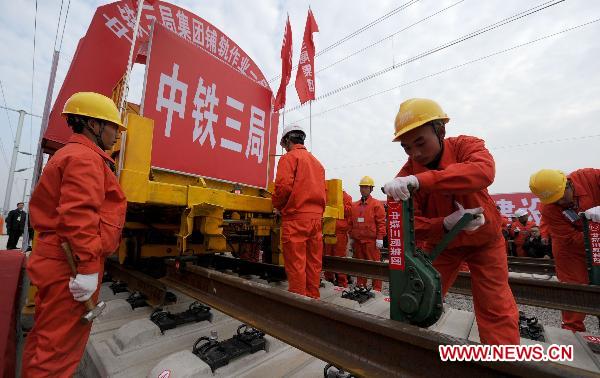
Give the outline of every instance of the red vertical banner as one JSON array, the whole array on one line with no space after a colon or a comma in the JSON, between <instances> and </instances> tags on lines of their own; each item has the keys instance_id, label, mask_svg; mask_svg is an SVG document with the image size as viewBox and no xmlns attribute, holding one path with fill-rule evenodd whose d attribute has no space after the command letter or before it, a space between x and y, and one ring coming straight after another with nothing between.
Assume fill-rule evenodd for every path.
<instances>
[{"instance_id":1,"label":"red vertical banner","mask_svg":"<svg viewBox=\"0 0 600 378\"><path fill-rule=\"evenodd\" d=\"M276 97L274 107L274 111L277 111L284 107L286 102L286 88L291 78L292 62L292 32L288 14L281 51L282 67L282 75L280 85Z\"/></svg>"},{"instance_id":2,"label":"red vertical banner","mask_svg":"<svg viewBox=\"0 0 600 378\"><path fill-rule=\"evenodd\" d=\"M295 85L301 104L305 103L307 101L315 99L315 87L314 64L315 48L312 34L319 31L318 26L310 9L309 8L303 39L303 43L301 49L296 78Z\"/></svg>"},{"instance_id":3,"label":"red vertical banner","mask_svg":"<svg viewBox=\"0 0 600 378\"><path fill-rule=\"evenodd\" d=\"M389 266L390 270L400 270L404 271L405 267L405 249L403 236L402 211L402 203L395 201L387 201L388 209L388 229L389 255Z\"/></svg>"},{"instance_id":4,"label":"red vertical banner","mask_svg":"<svg viewBox=\"0 0 600 378\"><path fill-rule=\"evenodd\" d=\"M590 241L590 245L592 256L592 266L600 266L600 223L595 222L591 221L588 221L588 225Z\"/></svg>"}]
</instances>

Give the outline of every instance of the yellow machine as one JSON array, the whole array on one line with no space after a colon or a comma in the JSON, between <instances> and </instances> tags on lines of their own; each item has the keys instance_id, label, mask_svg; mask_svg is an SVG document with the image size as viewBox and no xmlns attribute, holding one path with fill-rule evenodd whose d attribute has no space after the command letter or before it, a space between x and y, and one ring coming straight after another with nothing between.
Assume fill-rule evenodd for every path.
<instances>
[{"instance_id":1,"label":"yellow machine","mask_svg":"<svg viewBox=\"0 0 600 378\"><path fill-rule=\"evenodd\" d=\"M138 263L144 258L174 256L221 252L230 252L240 257L246 250L263 251L263 261L283 265L278 221L274 215L270 191L191 176L151 169L151 156L153 132L153 120L129 112L126 119L127 131L121 141L118 153L119 180L128 200L127 220L123 232L123 239L118 253L120 263ZM327 205L323 218L323 231L325 243L335 244L335 221L344 217L341 179L327 180ZM268 188L272 190L273 184Z\"/></svg>"}]
</instances>

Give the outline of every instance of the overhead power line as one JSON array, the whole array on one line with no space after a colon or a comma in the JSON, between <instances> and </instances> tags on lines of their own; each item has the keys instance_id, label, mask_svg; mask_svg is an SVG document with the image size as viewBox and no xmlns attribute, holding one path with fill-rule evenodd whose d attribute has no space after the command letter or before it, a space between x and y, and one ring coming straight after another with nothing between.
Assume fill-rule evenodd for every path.
<instances>
[{"instance_id":1,"label":"overhead power line","mask_svg":"<svg viewBox=\"0 0 600 378\"><path fill-rule=\"evenodd\" d=\"M36 45L37 22L38 8L38 1L36 0L35 3L34 26L33 39L32 69L31 90L31 95L30 114L33 114L34 94L35 72L35 67ZM32 146L33 132L33 117L30 117L30 123L29 121L30 127L30 136L29 140L30 144L30 150ZM33 164L33 159L30 155L30 164Z\"/></svg>"},{"instance_id":2,"label":"overhead power line","mask_svg":"<svg viewBox=\"0 0 600 378\"><path fill-rule=\"evenodd\" d=\"M325 114L369 99L415 83L430 78L461 68L468 65L488 59L492 57L506 53L559 35L593 24L600 21L600 18L599 18L557 32L540 37L536 39L501 50L495 52L442 70L395 86L381 91L376 92L364 97L333 107L321 112L312 115L313 118L321 116ZM310 117L304 117L291 123L297 123L307 119Z\"/></svg>"},{"instance_id":3,"label":"overhead power line","mask_svg":"<svg viewBox=\"0 0 600 378\"><path fill-rule=\"evenodd\" d=\"M9 169L9 164L6 152L4 147L4 143L1 137L0 140L0 150L2 154L2 156L4 160L7 170Z\"/></svg>"},{"instance_id":4,"label":"overhead power line","mask_svg":"<svg viewBox=\"0 0 600 378\"><path fill-rule=\"evenodd\" d=\"M557 143L575 141L596 138L600 137L600 134L595 134L593 135L588 135L555 139L543 140L517 144L506 145L494 147L491 147L488 149L492 151L497 150L518 148L536 145L541 145L553 143ZM376 165L397 163L408 160L406 157L402 159L396 159L392 160L371 162L358 164L335 167L331 168L326 168L330 171L362 167Z\"/></svg>"},{"instance_id":5,"label":"overhead power line","mask_svg":"<svg viewBox=\"0 0 600 378\"><path fill-rule=\"evenodd\" d=\"M363 83L406 65L448 48L480 35L538 12L563 2L567 0L558 0L544 3L519 13L460 37L437 47L421 53L397 64L393 65L344 85L317 97L314 101L318 101L336 94L355 86ZM304 106L302 103L285 110L286 112L297 110Z\"/></svg>"},{"instance_id":6,"label":"overhead power line","mask_svg":"<svg viewBox=\"0 0 600 378\"><path fill-rule=\"evenodd\" d=\"M67 6L67 8L64 22L63 23L63 27L58 51L60 51L62 47L63 40L66 27L67 24L71 0L69 0Z\"/></svg>"},{"instance_id":7,"label":"overhead power line","mask_svg":"<svg viewBox=\"0 0 600 378\"><path fill-rule=\"evenodd\" d=\"M56 51L56 47L58 39L58 33L62 17L62 13L64 2L64 0L61 0L61 4L59 12L59 16L58 18L55 36L53 51Z\"/></svg>"},{"instance_id":8,"label":"overhead power line","mask_svg":"<svg viewBox=\"0 0 600 378\"><path fill-rule=\"evenodd\" d=\"M466 0L460 0L444 8L405 27L375 42L362 48L332 63L327 66L316 71L317 74L328 69L342 62L347 60L352 57L364 52L371 48L376 46L411 28L431 18L444 12L465 1Z\"/></svg>"},{"instance_id":9,"label":"overhead power line","mask_svg":"<svg viewBox=\"0 0 600 378\"><path fill-rule=\"evenodd\" d=\"M401 5L390 12L384 15L364 26L346 36L323 49L317 52L315 55L317 57L326 53L337 47L358 35L399 12L415 4L421 0L413 0Z\"/></svg>"},{"instance_id":10,"label":"overhead power line","mask_svg":"<svg viewBox=\"0 0 600 378\"><path fill-rule=\"evenodd\" d=\"M360 28L328 46L320 51L316 52L315 57L317 57L335 48L360 34L369 29L375 25L379 23L414 4L415 4L421 0L411 0L408 2L403 4L382 16L365 25ZM269 83L281 78L281 74L272 77L269 81ZM293 70L297 69L297 64L291 69Z\"/></svg>"},{"instance_id":11,"label":"overhead power line","mask_svg":"<svg viewBox=\"0 0 600 378\"><path fill-rule=\"evenodd\" d=\"M2 81L0 81L0 87L2 94L4 105L4 106L6 113L8 123L11 133L13 139L15 138L15 134L13 130L11 120L8 112L8 108L4 91Z\"/></svg>"}]
</instances>

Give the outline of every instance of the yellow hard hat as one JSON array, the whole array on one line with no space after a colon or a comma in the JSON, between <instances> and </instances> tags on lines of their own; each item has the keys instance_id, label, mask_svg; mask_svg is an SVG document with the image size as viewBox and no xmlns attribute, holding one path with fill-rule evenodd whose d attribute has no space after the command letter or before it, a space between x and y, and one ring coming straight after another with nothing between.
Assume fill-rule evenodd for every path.
<instances>
[{"instance_id":1,"label":"yellow hard hat","mask_svg":"<svg viewBox=\"0 0 600 378\"><path fill-rule=\"evenodd\" d=\"M419 98L412 98L401 103L399 110L395 119L395 132L393 142L399 141L400 136L422 125L434 120L441 120L446 124L449 120L447 115L442 109L439 104L432 100Z\"/></svg>"},{"instance_id":2,"label":"yellow hard hat","mask_svg":"<svg viewBox=\"0 0 600 378\"><path fill-rule=\"evenodd\" d=\"M119 111L113 100L108 97L98 93L92 92L78 92L74 94L66 101L62 114L67 115L69 114L87 116L88 117L107 121L117 125L120 131L126 130L121 120Z\"/></svg>"},{"instance_id":3,"label":"yellow hard hat","mask_svg":"<svg viewBox=\"0 0 600 378\"><path fill-rule=\"evenodd\" d=\"M367 186L374 187L375 185L373 178L372 178L369 176L364 176L360 181L359 186Z\"/></svg>"},{"instance_id":4,"label":"yellow hard hat","mask_svg":"<svg viewBox=\"0 0 600 378\"><path fill-rule=\"evenodd\" d=\"M565 191L567 179L566 175L561 170L543 169L531 175L529 185L531 191L540 198L541 203L546 204L554 203L562 198Z\"/></svg>"}]
</instances>

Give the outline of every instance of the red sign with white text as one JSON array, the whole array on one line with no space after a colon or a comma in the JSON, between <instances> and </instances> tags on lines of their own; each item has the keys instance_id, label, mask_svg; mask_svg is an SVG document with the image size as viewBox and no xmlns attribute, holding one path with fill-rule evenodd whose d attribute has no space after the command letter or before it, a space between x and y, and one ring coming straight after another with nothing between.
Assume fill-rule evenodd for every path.
<instances>
[{"instance_id":1,"label":"red sign with white text","mask_svg":"<svg viewBox=\"0 0 600 378\"><path fill-rule=\"evenodd\" d=\"M80 91L94 91L110 97L115 86L125 73L131 44L136 15L135 2L128 0L122 0L98 7L85 35L80 41L62 86L56 98L49 118L48 127L44 135L43 145L46 151L51 152L59 148L68 140L71 132L61 115L66 100L73 94ZM232 40L216 27L202 18L178 6L162 1L144 1L136 47L137 55L136 62L144 63L152 21L162 25L173 35L197 49L208 53L242 75L264 87L269 87L265 77L250 57Z\"/></svg>"},{"instance_id":2,"label":"red sign with white text","mask_svg":"<svg viewBox=\"0 0 600 378\"><path fill-rule=\"evenodd\" d=\"M196 48L189 42L157 24L152 35L147 63L146 82L142 111L143 115L155 120L152 156L152 167L263 188L268 185L269 156L276 137L276 126L272 128L271 106L272 92L245 76L204 50Z\"/></svg>"},{"instance_id":3,"label":"red sign with white text","mask_svg":"<svg viewBox=\"0 0 600 378\"><path fill-rule=\"evenodd\" d=\"M524 192L522 193L492 194L490 195L499 207L502 215L508 218L512 217L516 210L521 208L527 210L529 214L529 219L535 222L538 226L540 225L541 215L540 211L541 209L539 198L532 193L528 192Z\"/></svg>"},{"instance_id":4,"label":"red sign with white text","mask_svg":"<svg viewBox=\"0 0 600 378\"><path fill-rule=\"evenodd\" d=\"M402 203L395 201L387 201L388 209L387 207L388 215L388 230L389 252L389 268L392 270L400 270L404 271L405 267L405 250L403 242L402 213Z\"/></svg>"}]
</instances>

